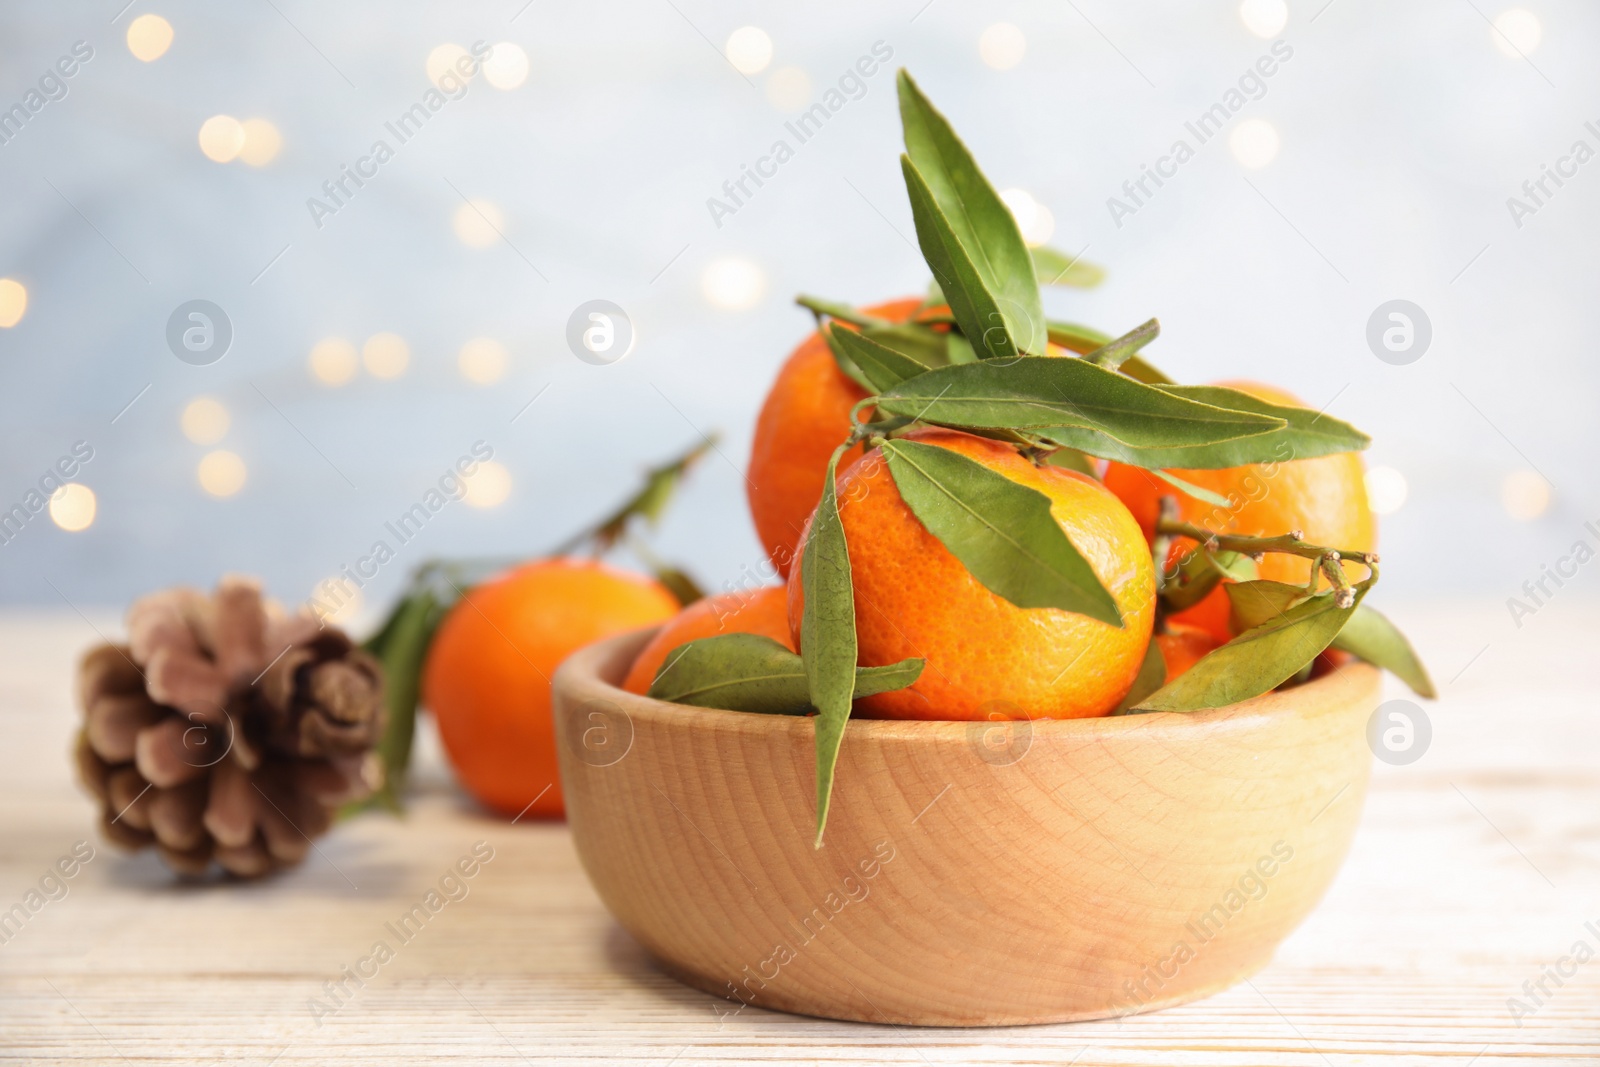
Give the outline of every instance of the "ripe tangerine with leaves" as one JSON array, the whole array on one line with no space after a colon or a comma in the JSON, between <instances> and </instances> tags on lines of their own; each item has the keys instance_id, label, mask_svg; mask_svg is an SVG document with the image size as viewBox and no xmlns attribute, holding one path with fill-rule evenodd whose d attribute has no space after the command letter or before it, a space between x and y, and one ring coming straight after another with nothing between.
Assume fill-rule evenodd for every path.
<instances>
[{"instance_id":1,"label":"ripe tangerine with leaves","mask_svg":"<svg viewBox=\"0 0 1600 1067\"><path fill-rule=\"evenodd\" d=\"M464 788L487 807L503 815L562 816L563 812L549 682L557 666L573 651L598 639L661 622L677 613L681 605L658 581L592 560L557 558L532 562L468 590L443 619L429 649L422 675L422 700L435 716L446 753Z\"/></svg>"},{"instance_id":2,"label":"ripe tangerine with leaves","mask_svg":"<svg viewBox=\"0 0 1600 1067\"><path fill-rule=\"evenodd\" d=\"M662 665L673 651L691 641L727 633L750 633L772 638L792 651L793 645L787 618L787 595L785 586L772 586L751 590L741 590L704 598L690 605L666 623L636 657L622 686L627 692L646 695Z\"/></svg>"},{"instance_id":3,"label":"ripe tangerine with leaves","mask_svg":"<svg viewBox=\"0 0 1600 1067\"><path fill-rule=\"evenodd\" d=\"M1151 635L1155 608L1154 566L1138 525L1120 501L1095 479L1068 469L1035 465L1009 444L952 430L919 427L903 439L948 449L1046 496L1053 517L1113 599L1124 621L1121 628L1085 615L1052 608L1023 609L986 587L916 516L901 495L882 450L872 450L839 475L839 512L849 552L860 666L885 666L911 657L926 660L920 678L908 688L859 699L857 710L874 717L933 720L972 720L1013 717L1081 718L1109 714L1127 694L1142 664ZM804 567L789 575L789 622L798 646L804 605Z\"/></svg>"},{"instance_id":4,"label":"ripe tangerine with leaves","mask_svg":"<svg viewBox=\"0 0 1600 1067\"><path fill-rule=\"evenodd\" d=\"M802 530L822 490L824 477L833 449L851 430L850 411L869 394L841 370L821 332L814 331L788 356L764 401L755 428L746 484L748 501L757 532L780 577L787 577L793 565ZM898 325L926 315L950 314L948 305L927 305L923 299L906 297L863 308L860 313ZM840 468L862 455L858 445L843 456ZM1063 355L1066 350L1053 342L1047 346L1047 355ZM844 329L857 328L836 318L831 324ZM933 329L943 333L947 327L938 324Z\"/></svg>"},{"instance_id":5,"label":"ripe tangerine with leaves","mask_svg":"<svg viewBox=\"0 0 1600 1067\"><path fill-rule=\"evenodd\" d=\"M1220 532L1274 537L1298 529L1305 540L1352 551L1372 551L1376 541L1375 521L1366 497L1363 466L1359 453L1349 452L1296 460L1290 451L1281 462L1252 464L1217 470L1172 470L1170 474L1228 499L1227 507L1196 499L1145 470L1112 461L1103 480L1136 517L1147 538L1152 540L1163 496L1176 499L1178 519ZM1233 637L1227 593L1220 585L1197 604L1172 616L1175 621L1200 626L1221 643ZM1268 553L1258 565L1259 578L1302 585L1310 582L1312 560L1279 553ZM1254 381L1217 382L1278 406L1303 406L1295 396L1281 389ZM1191 540L1175 538L1167 560L1169 570L1197 546ZM1357 564L1345 564L1347 573L1359 578L1363 572Z\"/></svg>"},{"instance_id":6,"label":"ripe tangerine with leaves","mask_svg":"<svg viewBox=\"0 0 1600 1067\"><path fill-rule=\"evenodd\" d=\"M869 394L841 371L822 333L815 330L788 356L764 401L756 423L746 483L749 506L760 539L780 576L788 576L803 528L822 491L827 466L834 447L850 433L850 410ZM867 314L897 323L908 321L924 301L914 297L894 300L863 309ZM859 447L845 457L846 464L861 454Z\"/></svg>"}]
</instances>

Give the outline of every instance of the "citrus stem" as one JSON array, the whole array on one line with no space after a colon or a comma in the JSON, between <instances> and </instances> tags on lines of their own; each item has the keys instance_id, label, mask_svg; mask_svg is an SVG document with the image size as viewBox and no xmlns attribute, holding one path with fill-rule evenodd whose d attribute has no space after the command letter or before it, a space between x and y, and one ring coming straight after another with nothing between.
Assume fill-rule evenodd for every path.
<instances>
[{"instance_id":1,"label":"citrus stem","mask_svg":"<svg viewBox=\"0 0 1600 1067\"><path fill-rule=\"evenodd\" d=\"M852 436L864 429L869 424L861 419L862 412L875 404L879 398L875 396L869 396L856 403L852 408L849 415L849 420L852 427Z\"/></svg>"},{"instance_id":2,"label":"citrus stem","mask_svg":"<svg viewBox=\"0 0 1600 1067\"><path fill-rule=\"evenodd\" d=\"M1293 555L1314 560L1330 555L1336 559L1345 559L1368 565L1376 563L1378 558L1375 553L1350 550L1340 550L1303 541L1300 531L1292 531L1286 535L1260 536L1216 532L1193 524L1162 517L1156 525L1156 533L1199 541L1214 550L1219 549L1254 556L1267 551Z\"/></svg>"},{"instance_id":3,"label":"citrus stem","mask_svg":"<svg viewBox=\"0 0 1600 1067\"><path fill-rule=\"evenodd\" d=\"M1339 607L1349 607L1355 602L1356 591L1340 564L1343 559L1360 563L1369 570L1368 584L1377 578L1377 553L1341 550L1306 542L1299 531L1269 537L1215 532L1202 527L1163 516L1157 520L1156 531L1158 536L1187 538L1200 543L1211 551L1232 551L1258 558L1269 551L1313 560L1312 589L1318 581L1317 572L1321 571L1333 586Z\"/></svg>"}]
</instances>

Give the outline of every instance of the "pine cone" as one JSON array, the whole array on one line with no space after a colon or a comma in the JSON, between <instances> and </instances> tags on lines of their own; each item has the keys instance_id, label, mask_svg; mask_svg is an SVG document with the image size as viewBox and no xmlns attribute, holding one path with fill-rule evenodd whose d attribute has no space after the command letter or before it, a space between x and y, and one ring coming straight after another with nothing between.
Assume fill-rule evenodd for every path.
<instances>
[{"instance_id":1,"label":"pine cone","mask_svg":"<svg viewBox=\"0 0 1600 1067\"><path fill-rule=\"evenodd\" d=\"M79 697L86 718L75 750L81 779L102 805L102 832L114 843L134 851L154 843L168 866L185 875L203 875L214 861L233 875L252 878L301 861L314 838L327 831L338 806L369 794L377 785L381 766L373 751L385 724L380 666L341 632L304 613L290 616L263 600L258 583L225 576L213 598L183 587L152 594L134 603L127 614L128 644L103 644L87 652L79 665Z\"/></svg>"}]
</instances>

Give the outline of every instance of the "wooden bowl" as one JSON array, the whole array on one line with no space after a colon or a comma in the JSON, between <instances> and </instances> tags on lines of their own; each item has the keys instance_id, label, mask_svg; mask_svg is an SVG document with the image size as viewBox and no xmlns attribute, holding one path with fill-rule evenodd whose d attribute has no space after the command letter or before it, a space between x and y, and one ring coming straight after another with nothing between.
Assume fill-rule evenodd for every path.
<instances>
[{"instance_id":1,"label":"wooden bowl","mask_svg":"<svg viewBox=\"0 0 1600 1067\"><path fill-rule=\"evenodd\" d=\"M554 678L555 718L567 815L581 860L611 914L672 974L692 986L743 1004L835 1019L938 1026L1012 1025L1101 1018L1185 1002L1226 988L1266 966L1276 946L1315 906L1343 860L1357 824L1371 762L1364 728L1380 694L1378 671L1356 662L1303 686L1207 712L1007 723L850 721L843 742L824 847L814 851L814 753L810 720L695 708L656 701L615 688L650 633L640 632L593 644L566 661Z\"/></svg>"}]
</instances>

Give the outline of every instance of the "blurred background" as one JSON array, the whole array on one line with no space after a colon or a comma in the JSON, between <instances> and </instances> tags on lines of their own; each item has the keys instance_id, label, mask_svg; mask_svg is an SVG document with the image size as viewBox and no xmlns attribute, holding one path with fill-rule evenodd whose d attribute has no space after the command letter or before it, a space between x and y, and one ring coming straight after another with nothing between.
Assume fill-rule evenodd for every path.
<instances>
[{"instance_id":1,"label":"blurred background","mask_svg":"<svg viewBox=\"0 0 1600 1067\"><path fill-rule=\"evenodd\" d=\"M284 601L300 600L360 557L475 445L493 458L366 586L355 622L376 616L416 564L435 554L544 552L630 492L644 467L720 432L653 544L713 588L748 583L764 561L744 506L743 472L755 411L778 365L811 324L791 298L802 291L864 304L926 285L900 174L893 68L907 65L1011 202L1027 235L1107 268L1099 289L1047 291L1047 311L1116 334L1157 315L1164 331L1149 355L1182 381L1261 378L1373 434L1368 488L1380 519L1386 595L1509 598L1583 540L1597 549L1600 370L1586 341L1596 326L1600 9L1579 2L1229 0L1183 4L890 2L775 6L700 0L628 0L607 4L137 0L55 5L37 0L6 5L0 54L0 512L20 506L0 545L0 599L13 604L107 606L176 581L209 586L222 571L257 572ZM624 308L638 337L628 357L606 366L579 360L566 340L573 311L599 298ZM845 83L826 122L803 143L786 127L866 58L889 56L874 75ZM794 154L737 204L724 191L781 139ZM1219 102L1227 117L1203 143L1190 126ZM445 73L474 50L485 59L470 81ZM1161 162L1181 139L1194 151L1179 165ZM198 356L180 338L199 323ZM1595 589L1583 567L1566 585Z\"/></svg>"}]
</instances>

